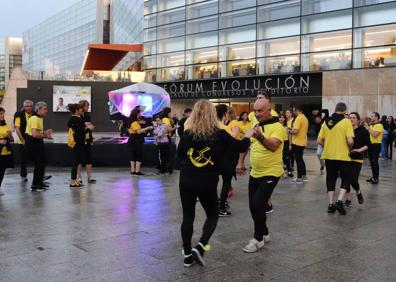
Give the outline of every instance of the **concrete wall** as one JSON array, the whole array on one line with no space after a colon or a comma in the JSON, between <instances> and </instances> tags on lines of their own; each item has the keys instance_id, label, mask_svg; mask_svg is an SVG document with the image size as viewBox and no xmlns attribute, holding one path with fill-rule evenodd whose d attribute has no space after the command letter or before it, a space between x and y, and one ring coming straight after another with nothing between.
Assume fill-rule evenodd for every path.
<instances>
[{"instance_id":1,"label":"concrete wall","mask_svg":"<svg viewBox=\"0 0 396 282\"><path fill-rule=\"evenodd\" d=\"M323 96L322 100L323 108L328 108L330 112L334 109L337 102L345 102L348 106L348 111L357 111L363 116L369 116L371 112L376 111L383 115L391 115L396 116L396 68L382 68L378 69L373 69L323 72Z\"/></svg>"}]
</instances>

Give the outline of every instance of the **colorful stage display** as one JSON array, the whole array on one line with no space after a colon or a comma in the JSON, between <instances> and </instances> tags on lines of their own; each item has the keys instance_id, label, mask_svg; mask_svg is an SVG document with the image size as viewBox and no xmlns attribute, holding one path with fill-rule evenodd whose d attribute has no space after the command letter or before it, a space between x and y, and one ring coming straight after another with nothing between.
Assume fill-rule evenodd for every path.
<instances>
[{"instance_id":1,"label":"colorful stage display","mask_svg":"<svg viewBox=\"0 0 396 282\"><path fill-rule=\"evenodd\" d=\"M109 102L109 109L112 119L117 119L121 115L125 117L129 117L131 110L137 106L141 106L144 110L142 115L146 117L151 117L161 112L166 107L170 107L170 95L162 88L154 84L144 83L139 83L116 90L108 92Z\"/></svg>"}]
</instances>

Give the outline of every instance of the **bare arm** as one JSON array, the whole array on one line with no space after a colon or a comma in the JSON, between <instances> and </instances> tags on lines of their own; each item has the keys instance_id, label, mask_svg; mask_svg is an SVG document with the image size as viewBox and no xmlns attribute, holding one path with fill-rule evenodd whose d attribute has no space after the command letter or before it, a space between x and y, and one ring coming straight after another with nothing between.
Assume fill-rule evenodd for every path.
<instances>
[{"instance_id":1,"label":"bare arm","mask_svg":"<svg viewBox=\"0 0 396 282\"><path fill-rule=\"evenodd\" d=\"M17 135L19 139L22 143L23 144L25 144L25 141L23 137L19 126L14 128L16 129L15 130Z\"/></svg>"}]
</instances>

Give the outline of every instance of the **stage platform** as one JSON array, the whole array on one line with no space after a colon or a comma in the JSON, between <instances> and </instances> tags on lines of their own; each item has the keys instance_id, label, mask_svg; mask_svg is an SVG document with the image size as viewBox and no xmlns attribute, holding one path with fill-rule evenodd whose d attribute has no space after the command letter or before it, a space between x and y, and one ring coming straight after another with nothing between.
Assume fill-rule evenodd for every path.
<instances>
[{"instance_id":1,"label":"stage platform","mask_svg":"<svg viewBox=\"0 0 396 282\"><path fill-rule=\"evenodd\" d=\"M97 134L92 147L92 158L94 166L115 167L126 167L130 165L130 151L128 146L126 137L119 137L109 134ZM47 166L71 166L72 164L73 157L71 149L67 145L67 134L62 135L58 134L54 136L54 140L45 143L47 162ZM150 167L155 167L158 163L158 150L152 139L146 137L146 142L143 146L143 166ZM19 149L16 144L12 144L14 155L14 161L17 166L20 162L20 156ZM171 155L176 157L176 147L174 144L171 149Z\"/></svg>"}]
</instances>

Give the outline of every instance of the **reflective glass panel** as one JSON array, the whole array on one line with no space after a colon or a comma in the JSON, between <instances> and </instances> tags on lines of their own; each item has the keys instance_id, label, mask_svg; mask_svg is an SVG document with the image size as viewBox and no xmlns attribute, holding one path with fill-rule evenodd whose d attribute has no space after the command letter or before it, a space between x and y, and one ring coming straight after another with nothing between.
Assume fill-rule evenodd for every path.
<instances>
[{"instance_id":1,"label":"reflective glass panel","mask_svg":"<svg viewBox=\"0 0 396 282\"><path fill-rule=\"evenodd\" d=\"M322 33L316 34L306 35L302 37L302 52L316 52L332 50L343 49L347 49L352 47L352 31L340 31L338 32Z\"/></svg>"}]
</instances>

